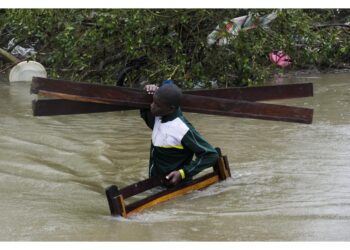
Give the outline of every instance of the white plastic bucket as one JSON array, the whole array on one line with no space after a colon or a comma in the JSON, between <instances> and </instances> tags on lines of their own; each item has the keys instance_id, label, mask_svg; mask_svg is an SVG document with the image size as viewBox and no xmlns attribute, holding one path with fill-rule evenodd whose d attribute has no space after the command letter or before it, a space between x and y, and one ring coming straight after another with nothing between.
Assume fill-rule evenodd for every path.
<instances>
[{"instance_id":1,"label":"white plastic bucket","mask_svg":"<svg viewBox=\"0 0 350 250\"><path fill-rule=\"evenodd\" d=\"M32 77L42 77L46 78L47 77L47 73L44 67L40 63L33 61L23 61L14 66L11 70L9 76L9 81L11 82L28 81L32 81Z\"/></svg>"}]
</instances>

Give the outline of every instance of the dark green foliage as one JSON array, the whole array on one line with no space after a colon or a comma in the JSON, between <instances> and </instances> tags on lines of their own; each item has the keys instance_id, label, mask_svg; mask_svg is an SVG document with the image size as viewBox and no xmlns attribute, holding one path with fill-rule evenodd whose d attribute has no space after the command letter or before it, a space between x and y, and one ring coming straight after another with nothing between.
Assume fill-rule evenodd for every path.
<instances>
[{"instance_id":1,"label":"dark green foliage","mask_svg":"<svg viewBox=\"0 0 350 250\"><path fill-rule=\"evenodd\" d=\"M207 46L207 36L217 25L236 17L248 14L259 15L268 14L274 10L210 9L101 9L95 10L73 9L26 9L12 10L0 10L0 46L5 49L9 40L14 36L22 47L33 45L38 52L35 59L43 64L47 69L50 77L90 82L100 82L104 84L115 84L117 80L130 86L135 86L141 82L159 83L165 79L172 78L182 83L184 87L193 87L194 82L210 86L213 81L221 86L254 85L263 83L277 69L268 61L268 53L274 50L284 50L293 60L292 69L307 68L313 66L323 68L344 66L350 62L349 47L350 29L334 27L315 27L319 24L335 22L338 14L343 22L349 21L348 11L288 9L278 11L278 17L270 24L269 29L257 28L242 32L226 46Z\"/></svg>"}]
</instances>

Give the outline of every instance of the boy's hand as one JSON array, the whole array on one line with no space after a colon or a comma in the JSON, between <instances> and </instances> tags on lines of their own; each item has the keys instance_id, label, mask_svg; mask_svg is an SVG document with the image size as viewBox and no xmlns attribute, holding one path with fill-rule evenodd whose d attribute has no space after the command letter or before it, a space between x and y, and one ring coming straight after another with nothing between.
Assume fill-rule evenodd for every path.
<instances>
[{"instance_id":1,"label":"boy's hand","mask_svg":"<svg viewBox=\"0 0 350 250\"><path fill-rule=\"evenodd\" d=\"M181 176L180 172L177 169L176 171L172 171L171 173L166 176L167 183L173 185L174 185L178 184L181 180L182 179Z\"/></svg>"},{"instance_id":2,"label":"boy's hand","mask_svg":"<svg viewBox=\"0 0 350 250\"><path fill-rule=\"evenodd\" d=\"M153 95L158 89L159 87L153 84L148 84L150 85L145 85L144 90L146 90L148 94L149 94Z\"/></svg>"}]
</instances>

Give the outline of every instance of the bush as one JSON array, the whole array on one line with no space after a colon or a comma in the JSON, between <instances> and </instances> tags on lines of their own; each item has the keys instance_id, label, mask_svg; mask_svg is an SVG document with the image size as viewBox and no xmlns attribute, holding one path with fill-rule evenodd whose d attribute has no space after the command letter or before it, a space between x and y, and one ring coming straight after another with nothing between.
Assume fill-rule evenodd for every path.
<instances>
[{"instance_id":1,"label":"bush","mask_svg":"<svg viewBox=\"0 0 350 250\"><path fill-rule=\"evenodd\" d=\"M0 10L0 45L5 49L9 40L14 36L21 46L33 45L38 52L35 59L47 67L49 76L53 78L64 78L73 80L109 84L119 83L134 87L141 82L158 83L167 78L177 79L185 87L191 88L196 82L209 87L214 81L220 86L232 86L255 85L265 82L276 68L268 61L268 53L274 50L283 50L293 58L292 70L314 66L322 68L335 67L349 62L349 33L335 27L315 27L319 23L326 23L334 20L338 16L335 10L316 10L290 9L278 11L278 16L271 24L269 29L258 28L242 32L226 46L207 46L207 36L219 24L238 16L249 14L262 16L274 10L210 9L102 9L94 10L72 9L25 9L13 10ZM341 11L342 18L348 18L348 12Z\"/></svg>"}]
</instances>

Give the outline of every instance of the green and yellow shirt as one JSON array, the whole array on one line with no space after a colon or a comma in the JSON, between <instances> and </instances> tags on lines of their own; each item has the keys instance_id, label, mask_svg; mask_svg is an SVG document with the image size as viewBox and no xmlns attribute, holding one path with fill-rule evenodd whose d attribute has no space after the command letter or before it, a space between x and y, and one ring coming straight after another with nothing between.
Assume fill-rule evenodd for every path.
<instances>
[{"instance_id":1,"label":"green and yellow shirt","mask_svg":"<svg viewBox=\"0 0 350 250\"><path fill-rule=\"evenodd\" d=\"M214 165L218 158L218 154L214 148L203 138L187 120L183 115L179 107L173 114L160 117L153 116L149 109L144 109L140 110L141 117L145 120L147 126L153 130L152 135L152 141L150 154L149 173L150 176L164 176L175 170L183 169L185 174L186 179L190 178L204 169ZM197 156L195 160L193 160L193 155Z\"/></svg>"}]
</instances>

